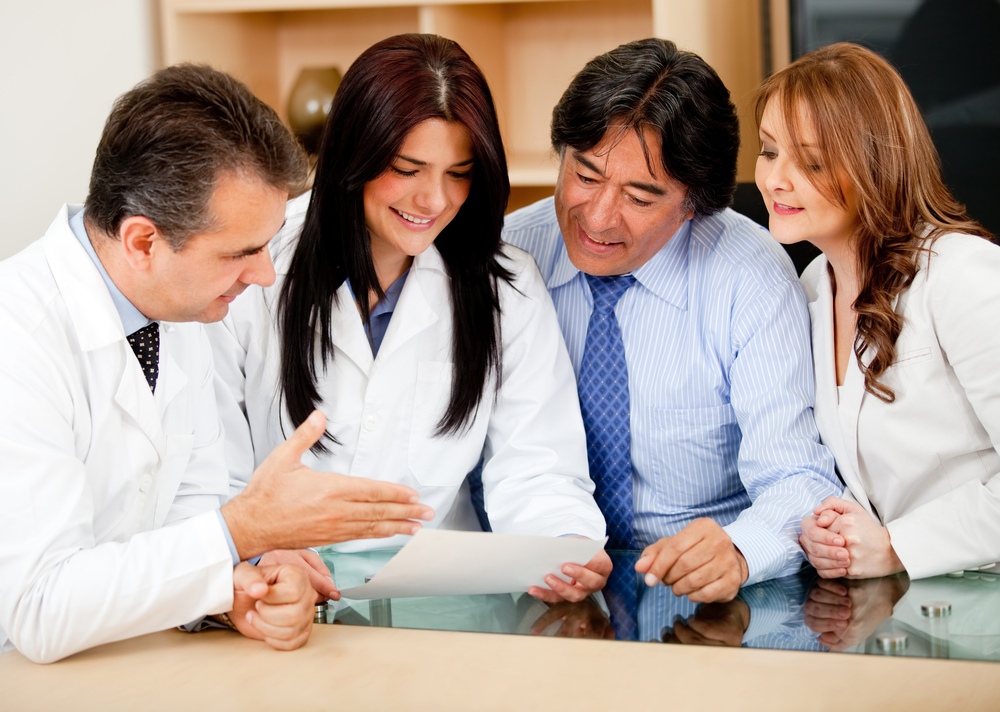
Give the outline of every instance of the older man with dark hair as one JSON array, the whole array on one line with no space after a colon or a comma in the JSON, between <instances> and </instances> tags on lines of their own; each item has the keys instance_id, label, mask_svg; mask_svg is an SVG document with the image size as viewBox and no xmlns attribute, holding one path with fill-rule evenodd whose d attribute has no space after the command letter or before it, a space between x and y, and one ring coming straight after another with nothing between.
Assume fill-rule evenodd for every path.
<instances>
[{"instance_id":1,"label":"older man with dark hair","mask_svg":"<svg viewBox=\"0 0 1000 712\"><path fill-rule=\"evenodd\" d=\"M182 624L201 625L204 615L281 650L299 647L310 636L315 598L339 595L327 570L315 553L286 551L311 545L415 531L417 519L433 516L409 488L313 471L301 465L301 455L322 436L326 420L316 412L258 468L245 492L232 499L215 399L211 348L200 323L223 319L231 302L250 284L270 285L276 278L266 245L282 226L289 188L305 179L305 157L275 113L229 76L204 67L187 65L167 68L118 99L98 146L86 207L64 206L44 237L0 265L0 597L0 652L14 645L32 661L53 661L89 647ZM257 568L244 561L263 555Z\"/></svg>"},{"instance_id":2,"label":"older man with dark hair","mask_svg":"<svg viewBox=\"0 0 1000 712\"><path fill-rule=\"evenodd\" d=\"M554 196L507 216L503 239L533 254L549 287L576 371L597 500L608 521L611 549L646 548L635 568L651 586L661 581L696 601L731 600L742 585L793 573L804 561L797 541L799 521L826 497L841 491L829 452L820 444L812 413L813 394L808 315L804 294L787 257L764 229L727 208L734 195L739 134L735 109L721 80L701 58L661 39L629 43L592 60L572 81L553 113L551 138L561 162Z\"/></svg>"}]
</instances>

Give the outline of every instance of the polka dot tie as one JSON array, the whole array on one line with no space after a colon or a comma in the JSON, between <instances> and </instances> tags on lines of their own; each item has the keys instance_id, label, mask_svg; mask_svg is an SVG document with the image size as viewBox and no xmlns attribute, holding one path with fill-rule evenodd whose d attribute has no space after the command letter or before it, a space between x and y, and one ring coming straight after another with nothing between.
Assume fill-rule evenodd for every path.
<instances>
[{"instance_id":1,"label":"polka dot tie","mask_svg":"<svg viewBox=\"0 0 1000 712\"><path fill-rule=\"evenodd\" d=\"M631 453L630 446L630 404L627 367L621 332L614 311L616 304L636 280L630 275L607 277L585 275L594 297L594 309L590 319L578 382L581 407L586 434L591 477L595 483L595 500L607 519L610 549L636 549L633 530Z\"/></svg>"},{"instance_id":2,"label":"polka dot tie","mask_svg":"<svg viewBox=\"0 0 1000 712\"><path fill-rule=\"evenodd\" d=\"M158 323L154 322L149 325L135 332L127 337L130 345L137 358L150 389L154 393L158 374L159 342Z\"/></svg>"}]
</instances>

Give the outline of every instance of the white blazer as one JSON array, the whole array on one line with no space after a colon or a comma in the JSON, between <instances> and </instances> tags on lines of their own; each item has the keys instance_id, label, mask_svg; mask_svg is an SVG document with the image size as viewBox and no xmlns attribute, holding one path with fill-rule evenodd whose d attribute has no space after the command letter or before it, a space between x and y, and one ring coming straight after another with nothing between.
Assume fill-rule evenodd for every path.
<instances>
[{"instance_id":1,"label":"white blazer","mask_svg":"<svg viewBox=\"0 0 1000 712\"><path fill-rule=\"evenodd\" d=\"M815 416L823 442L833 450L841 477L855 499L888 528L894 549L912 579L931 576L1000 560L1000 290L1000 247L970 235L948 234L935 241L931 257L923 253L914 283L896 299L895 308L905 321L896 345L897 359L879 380L894 390L896 401L890 405L864 391L864 378L853 355L839 397L836 379L833 334L833 298L826 258L820 255L802 274L811 313L816 382Z\"/></svg>"},{"instance_id":2,"label":"white blazer","mask_svg":"<svg viewBox=\"0 0 1000 712\"><path fill-rule=\"evenodd\" d=\"M316 469L412 486L437 514L429 527L479 530L465 478L484 455L483 480L485 505L494 531L543 535L577 534L597 539L605 535L605 521L594 500L575 379L548 292L530 256L515 248L506 247L504 265L515 274L514 285L500 284L503 385L498 395L488 386L469 430L457 436L439 437L433 434L449 402L452 379L452 317L448 276L440 254L433 246L414 259L378 355L374 358L348 285L341 285L332 319L334 356L318 386L330 432L341 444L329 443L332 455L318 457L308 452L302 462ZM268 289L252 287L233 303L228 318L208 329L219 373L226 385L220 389L220 410L225 426L233 493L244 488L253 470L294 429L278 397L280 346L276 329L276 301L308 204L308 193L288 203L286 226L271 244L279 281ZM407 536L388 539L356 541L338 545L339 550L353 551L405 544Z\"/></svg>"},{"instance_id":3,"label":"white blazer","mask_svg":"<svg viewBox=\"0 0 1000 712\"><path fill-rule=\"evenodd\" d=\"M160 324L161 353L156 394L152 396L102 277L68 225L69 213L65 205L43 239L0 264L0 539L0 645L8 638L30 660L51 661L89 647L187 623L206 614L226 611L232 606L232 558L215 512L228 492L219 422L214 402L211 351L200 324Z\"/></svg>"}]
</instances>

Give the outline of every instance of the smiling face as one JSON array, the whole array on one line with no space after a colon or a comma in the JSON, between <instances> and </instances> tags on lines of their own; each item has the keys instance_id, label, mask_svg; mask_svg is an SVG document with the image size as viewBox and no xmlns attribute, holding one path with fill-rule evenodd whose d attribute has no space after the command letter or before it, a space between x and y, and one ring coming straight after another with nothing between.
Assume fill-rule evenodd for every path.
<instances>
[{"instance_id":1,"label":"smiling face","mask_svg":"<svg viewBox=\"0 0 1000 712\"><path fill-rule=\"evenodd\" d=\"M229 304L251 284L270 286L276 278L266 245L283 225L287 191L266 184L257 179L236 174L224 174L219 179L209 204L209 211L214 218L212 231L191 236L179 251L173 251L161 236L151 241L148 269L132 302L150 319L176 322L195 321L205 323L221 320L228 312Z\"/></svg>"},{"instance_id":2,"label":"smiling face","mask_svg":"<svg viewBox=\"0 0 1000 712\"><path fill-rule=\"evenodd\" d=\"M848 244L858 226L858 216L854 189L844 172L839 172L838 181L848 206L841 206L824 195L797 164L794 158L785 121L779 110L780 102L776 96L767 103L761 119L760 132L762 148L756 163L755 180L769 212L769 228L772 235L780 243L789 244L807 240L826 253L841 249ZM807 115L801 112L796 124L801 146L808 161L807 169L819 176L824 169L824 159L816 138L814 126Z\"/></svg>"},{"instance_id":3,"label":"smiling face","mask_svg":"<svg viewBox=\"0 0 1000 712\"><path fill-rule=\"evenodd\" d=\"M564 149L555 191L556 212L570 261L582 272L598 276L629 274L649 261L693 214L693 210L685 208L687 189L665 173L660 162L660 139L653 131L646 130L644 136L653 168L651 172L637 134L631 128L619 137L619 128L611 127L599 144L587 151L578 151L568 146Z\"/></svg>"},{"instance_id":4,"label":"smiling face","mask_svg":"<svg viewBox=\"0 0 1000 712\"><path fill-rule=\"evenodd\" d=\"M408 133L397 155L384 173L364 186L363 195L366 224L370 234L373 259L384 288L409 266L413 257L425 251L457 214L470 192L474 154L469 133L463 124L428 118Z\"/></svg>"}]
</instances>

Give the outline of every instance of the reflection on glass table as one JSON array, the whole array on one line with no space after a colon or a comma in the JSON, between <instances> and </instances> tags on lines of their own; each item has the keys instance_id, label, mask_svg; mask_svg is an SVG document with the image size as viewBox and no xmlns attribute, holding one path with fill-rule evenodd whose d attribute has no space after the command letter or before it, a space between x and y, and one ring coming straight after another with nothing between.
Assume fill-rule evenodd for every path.
<instances>
[{"instance_id":1,"label":"reflection on glass table","mask_svg":"<svg viewBox=\"0 0 1000 712\"><path fill-rule=\"evenodd\" d=\"M978 660L1000 660L1000 569L913 581L902 575L864 581L822 580L808 567L794 576L744 587L732 602L701 604L676 596L665 586L647 587L632 568L640 553L636 551L610 552L617 570L604 592L578 604L547 605L523 593L331 602L325 617L327 623L368 626L645 641L668 643ZM351 553L320 550L340 589L360 585L378 572L398 550Z\"/></svg>"}]
</instances>

